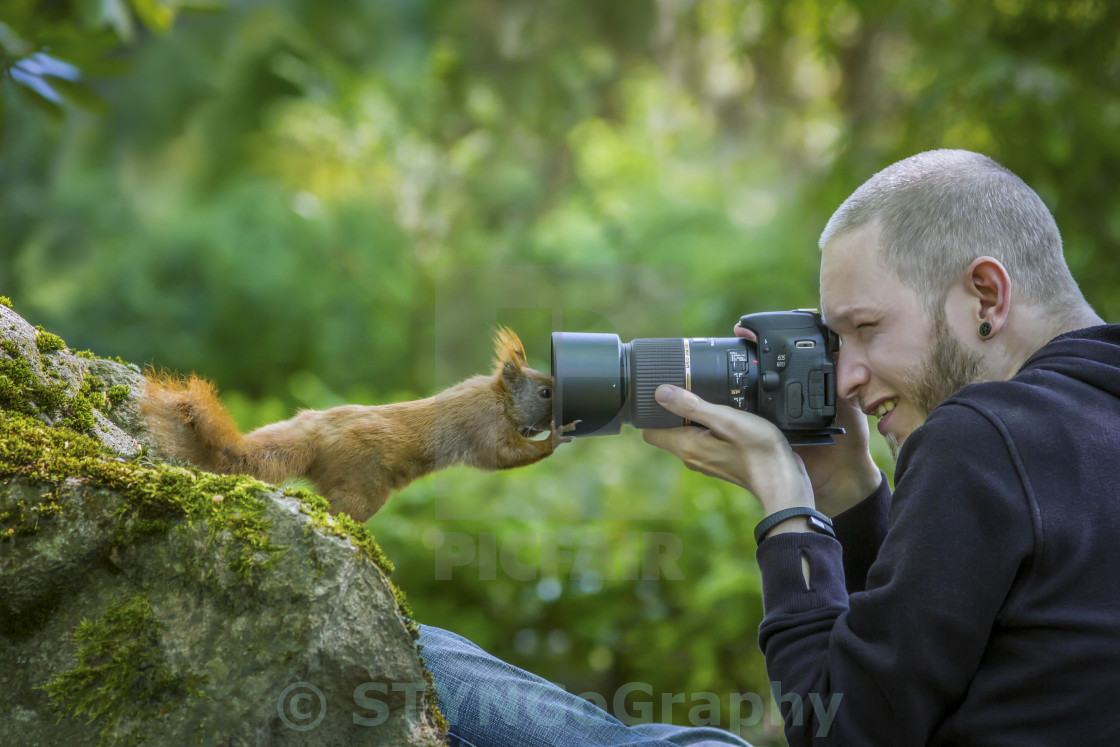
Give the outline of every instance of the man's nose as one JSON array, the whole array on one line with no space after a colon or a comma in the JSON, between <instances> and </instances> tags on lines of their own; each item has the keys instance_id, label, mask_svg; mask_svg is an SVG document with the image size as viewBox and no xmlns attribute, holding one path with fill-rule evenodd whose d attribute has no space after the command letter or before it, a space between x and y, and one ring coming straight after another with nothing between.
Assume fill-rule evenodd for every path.
<instances>
[{"instance_id":1,"label":"man's nose","mask_svg":"<svg viewBox=\"0 0 1120 747\"><path fill-rule=\"evenodd\" d=\"M836 354L837 386L837 395L839 399L851 399L857 397L860 389L869 382L869 371L855 349L842 349Z\"/></svg>"}]
</instances>

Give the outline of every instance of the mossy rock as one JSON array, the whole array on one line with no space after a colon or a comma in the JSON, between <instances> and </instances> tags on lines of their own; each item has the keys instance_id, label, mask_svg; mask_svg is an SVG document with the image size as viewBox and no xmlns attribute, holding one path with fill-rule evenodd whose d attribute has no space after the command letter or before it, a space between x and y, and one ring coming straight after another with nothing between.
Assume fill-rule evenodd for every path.
<instances>
[{"instance_id":1,"label":"mossy rock","mask_svg":"<svg viewBox=\"0 0 1120 747\"><path fill-rule=\"evenodd\" d=\"M442 745L442 723L403 600L388 578L391 567L363 525L328 515L326 501L305 491L282 491L244 476L220 476L148 459L136 401L143 379L134 367L73 354L55 344L37 345L42 335L7 307L0 309L0 391L0 606L0 721L5 738L24 745L173 744L261 744Z\"/></svg>"}]
</instances>

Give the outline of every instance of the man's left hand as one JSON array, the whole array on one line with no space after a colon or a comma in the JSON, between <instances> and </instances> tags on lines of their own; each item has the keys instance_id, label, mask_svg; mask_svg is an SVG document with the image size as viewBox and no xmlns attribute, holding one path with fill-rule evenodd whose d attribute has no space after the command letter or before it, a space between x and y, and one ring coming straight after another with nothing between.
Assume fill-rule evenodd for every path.
<instances>
[{"instance_id":1,"label":"man's left hand","mask_svg":"<svg viewBox=\"0 0 1120 747\"><path fill-rule=\"evenodd\" d=\"M691 426L669 429L643 429L643 438L649 443L676 454L689 468L746 488L760 500L766 514L794 506L814 506L812 486L800 458L793 451L779 429L764 418L729 407L706 402L694 394L678 387L663 385L657 389L657 401L668 410L706 428Z\"/></svg>"}]
</instances>

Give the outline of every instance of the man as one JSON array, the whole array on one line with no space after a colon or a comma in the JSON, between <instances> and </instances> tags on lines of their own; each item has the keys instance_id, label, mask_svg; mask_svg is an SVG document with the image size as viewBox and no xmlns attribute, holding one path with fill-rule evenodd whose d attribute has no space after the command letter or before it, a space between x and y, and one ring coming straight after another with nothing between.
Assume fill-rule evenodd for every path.
<instances>
[{"instance_id":1,"label":"man","mask_svg":"<svg viewBox=\"0 0 1120 747\"><path fill-rule=\"evenodd\" d=\"M1059 233L1043 203L1020 179L985 157L961 151L933 151L904 160L873 176L836 211L821 237L821 302L826 321L843 341L837 360L838 422L848 430L835 446L791 449L776 427L761 418L709 404L676 387L659 387L657 398L666 408L709 427L644 432L646 440L681 457L690 467L750 489L765 508L758 551L766 613L759 635L771 678L804 705L783 704L790 744L1005 744L1118 743L1120 719L1114 716L1113 695L1120 676L1120 326L1106 326L1083 299L1062 258ZM637 734L613 730L601 737L572 727L539 744L727 744L726 737L680 731L674 742L643 742ZM894 496L869 456L866 414L878 417L878 428L898 450ZM424 631L438 646L429 658L439 691L457 679L431 628ZM481 745L491 733L470 727Z\"/></svg>"}]
</instances>

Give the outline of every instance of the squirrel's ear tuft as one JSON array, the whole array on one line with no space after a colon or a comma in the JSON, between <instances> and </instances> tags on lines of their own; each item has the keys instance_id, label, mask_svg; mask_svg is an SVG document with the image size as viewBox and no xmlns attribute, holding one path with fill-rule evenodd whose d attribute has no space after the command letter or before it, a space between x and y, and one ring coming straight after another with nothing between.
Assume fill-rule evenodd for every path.
<instances>
[{"instance_id":1,"label":"squirrel's ear tuft","mask_svg":"<svg viewBox=\"0 0 1120 747\"><path fill-rule=\"evenodd\" d=\"M526 356L521 342L517 335L508 327L500 326L495 335L495 342L496 364L499 371L503 370L506 364L512 363L515 369L519 369L527 364Z\"/></svg>"}]
</instances>

